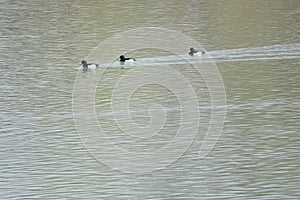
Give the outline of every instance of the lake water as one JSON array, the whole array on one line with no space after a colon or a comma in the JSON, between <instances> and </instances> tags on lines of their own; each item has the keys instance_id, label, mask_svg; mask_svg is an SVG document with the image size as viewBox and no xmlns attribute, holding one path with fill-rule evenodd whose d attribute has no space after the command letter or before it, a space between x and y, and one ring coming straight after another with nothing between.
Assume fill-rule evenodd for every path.
<instances>
[{"instance_id":1,"label":"lake water","mask_svg":"<svg viewBox=\"0 0 300 200\"><path fill-rule=\"evenodd\" d=\"M84 1L15 1L1 0L0 5L0 74L0 199L298 199L300 195L300 116L299 112L300 104L300 40L299 36L300 2L296 0L252 1L121 1L105 2L88 0ZM117 41L106 49L94 49L101 42L129 30L135 30L142 27L152 27L175 31L193 39L203 46L207 53L202 58L190 58L187 53L189 46L180 55L160 49L129 49L135 41ZM117 61L119 54L115 54L115 61L108 66L101 59L106 56L90 52L115 53L120 49L138 60L132 65L120 65ZM210 126L223 125L221 133L204 157L198 156ZM86 58L103 66L95 70L83 70L78 68L81 61ZM212 82L210 75L221 75L221 82ZM173 144L181 127L184 135L180 135L180 143ZM198 73L193 66L201 66L202 73ZM196 135L190 135L196 123ZM130 94L134 82L138 87ZM214 90L219 92L217 97L212 94ZM208 74L214 67L219 70ZM123 105L128 106L129 112L123 109ZM102 138L110 140L108 146ZM216 99L219 106L212 106ZM174 91L162 86L169 85ZM170 150L163 147L174 145ZM117 154L121 148L124 154ZM154 43L161 38L153 38ZM206 69L207 63L213 66ZM217 114L212 116L215 108ZM151 127L156 130L148 132Z\"/></svg>"}]
</instances>

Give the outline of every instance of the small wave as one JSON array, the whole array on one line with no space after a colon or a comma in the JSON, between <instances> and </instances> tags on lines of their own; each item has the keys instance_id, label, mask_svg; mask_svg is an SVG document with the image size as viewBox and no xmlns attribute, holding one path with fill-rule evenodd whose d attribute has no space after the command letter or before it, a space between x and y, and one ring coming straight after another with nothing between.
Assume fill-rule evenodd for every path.
<instances>
[{"instance_id":1,"label":"small wave","mask_svg":"<svg viewBox=\"0 0 300 200\"><path fill-rule=\"evenodd\" d=\"M284 45L275 45L259 47L247 48L232 49L224 50L219 50L208 52L202 56L195 56L191 57L189 54L183 55L178 55L166 56L150 58L138 58L136 62L132 63L126 63L122 64L118 61L110 62L112 63L99 64L99 67L120 67L143 66L171 65L183 64L187 64L211 62L219 63L226 62L237 62L271 60L294 59L300 59L300 44L286 44Z\"/></svg>"}]
</instances>

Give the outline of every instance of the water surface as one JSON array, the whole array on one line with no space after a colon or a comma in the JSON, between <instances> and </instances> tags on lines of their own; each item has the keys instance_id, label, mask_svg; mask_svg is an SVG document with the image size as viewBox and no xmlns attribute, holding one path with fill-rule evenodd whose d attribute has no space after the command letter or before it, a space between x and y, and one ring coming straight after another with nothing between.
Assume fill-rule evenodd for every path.
<instances>
[{"instance_id":1,"label":"water surface","mask_svg":"<svg viewBox=\"0 0 300 200\"><path fill-rule=\"evenodd\" d=\"M299 171L300 167L299 147L300 143L299 130L299 98L300 64L299 15L300 5L298 1L257 1L251 2L229 1L158 1L154 2L126 1L103 2L91 1L5 1L0 2L0 71L1 75L0 84L0 191L2 199L177 199L297 199L300 195ZM200 43L215 62L222 75L226 92L226 119L222 133L217 144L207 157L203 159L198 158L199 149L209 122L207 118L210 114L210 96L204 81L195 74L190 65L173 55L159 55L145 51L140 52L140 65L122 68L117 66L106 69L96 93L96 113L100 124L113 142L126 146L131 140L116 127L111 116L109 102L112 88L118 78L135 67L161 67L163 62L189 77L192 85L196 87L201 113L201 127L192 145L177 161L162 169L142 175L133 175L114 170L98 161L89 153L80 140L73 120L72 103L72 95L74 83L77 76L92 77L95 72L77 70L79 64L99 42L120 32L134 28L151 26L167 28L179 31L192 37ZM149 151L161 147L172 139L180 121L179 104L174 95L162 86L140 87L132 97L131 111L134 120L141 125L149 122L148 111L152 104L161 104L168 112L168 120L163 133L152 138L146 142L132 146L133 150L145 148ZM200 63L203 58L191 60Z\"/></svg>"}]
</instances>

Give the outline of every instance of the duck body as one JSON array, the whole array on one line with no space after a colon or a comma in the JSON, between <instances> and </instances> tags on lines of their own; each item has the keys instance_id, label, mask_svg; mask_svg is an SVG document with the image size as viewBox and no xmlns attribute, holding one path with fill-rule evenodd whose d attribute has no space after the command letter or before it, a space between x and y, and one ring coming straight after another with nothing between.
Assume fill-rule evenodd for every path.
<instances>
[{"instance_id":1,"label":"duck body","mask_svg":"<svg viewBox=\"0 0 300 200\"><path fill-rule=\"evenodd\" d=\"M82 61L80 66L81 66L86 69L96 69L98 66L98 64L92 63L86 63L88 62L84 60Z\"/></svg>"},{"instance_id":2,"label":"duck body","mask_svg":"<svg viewBox=\"0 0 300 200\"><path fill-rule=\"evenodd\" d=\"M190 49L189 53L188 51L189 55L194 56L194 55L199 56L201 56L206 53L203 51L197 51L193 48L190 48Z\"/></svg>"},{"instance_id":3,"label":"duck body","mask_svg":"<svg viewBox=\"0 0 300 200\"><path fill-rule=\"evenodd\" d=\"M120 61L121 63L128 62L133 62L137 60L133 58L127 58L123 55L120 56Z\"/></svg>"}]
</instances>

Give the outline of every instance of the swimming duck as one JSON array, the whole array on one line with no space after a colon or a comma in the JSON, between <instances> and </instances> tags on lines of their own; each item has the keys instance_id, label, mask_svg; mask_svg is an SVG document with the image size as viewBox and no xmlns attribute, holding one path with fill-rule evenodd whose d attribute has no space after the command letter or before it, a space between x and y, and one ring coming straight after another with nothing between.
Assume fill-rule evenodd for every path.
<instances>
[{"instance_id":1,"label":"swimming duck","mask_svg":"<svg viewBox=\"0 0 300 200\"><path fill-rule=\"evenodd\" d=\"M92 63L88 63L86 62L88 61L84 60L82 61L80 66L82 66L84 68L94 69L99 66L97 65L99 64Z\"/></svg>"},{"instance_id":2,"label":"swimming duck","mask_svg":"<svg viewBox=\"0 0 300 200\"><path fill-rule=\"evenodd\" d=\"M201 56L206 53L203 51L196 51L194 48L190 48L190 50L189 54L192 56L197 55L197 56Z\"/></svg>"},{"instance_id":3,"label":"swimming duck","mask_svg":"<svg viewBox=\"0 0 300 200\"><path fill-rule=\"evenodd\" d=\"M120 62L133 62L137 60L133 58L125 58L124 54L123 56L122 54L120 57Z\"/></svg>"}]
</instances>

